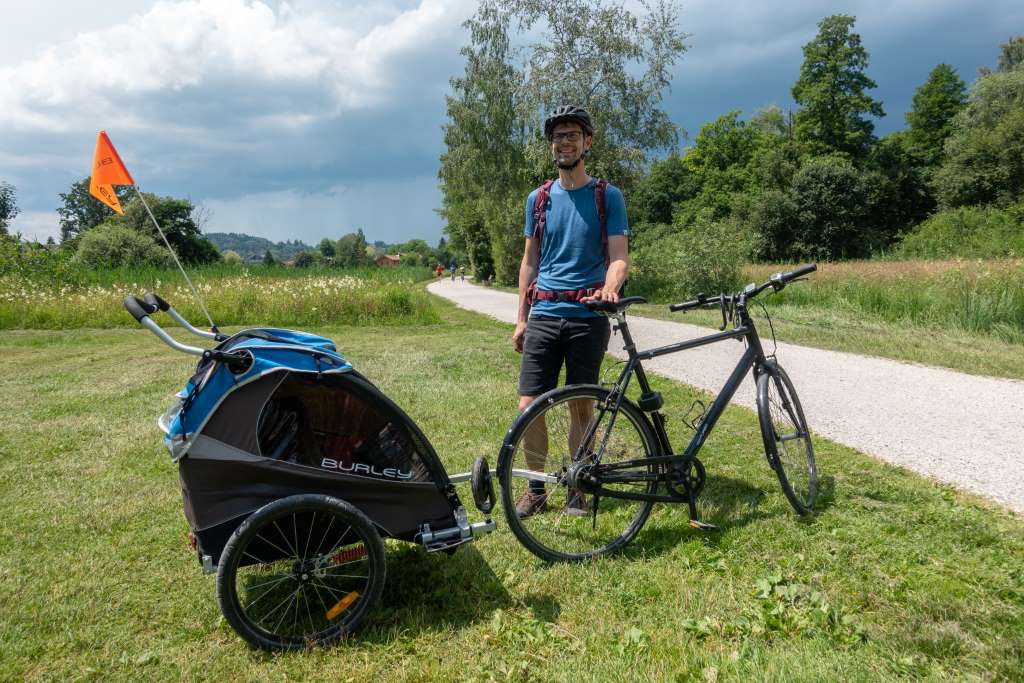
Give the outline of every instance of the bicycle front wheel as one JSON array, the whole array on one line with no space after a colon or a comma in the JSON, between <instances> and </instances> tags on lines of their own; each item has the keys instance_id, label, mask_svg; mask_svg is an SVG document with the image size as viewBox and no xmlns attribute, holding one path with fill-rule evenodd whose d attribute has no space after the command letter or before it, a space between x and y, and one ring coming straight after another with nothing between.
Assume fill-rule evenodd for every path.
<instances>
[{"instance_id":1,"label":"bicycle front wheel","mask_svg":"<svg viewBox=\"0 0 1024 683\"><path fill-rule=\"evenodd\" d=\"M767 456L780 481L783 491L793 507L801 515L809 513L815 501L818 490L818 479L813 446L801 404L791 381L782 368L772 364L765 367L757 382L757 404L762 435Z\"/></svg>"},{"instance_id":2,"label":"bicycle front wheel","mask_svg":"<svg viewBox=\"0 0 1024 683\"><path fill-rule=\"evenodd\" d=\"M526 548L547 562L580 561L613 552L630 542L642 528L653 506L652 502L593 495L585 490L573 488L568 481L570 469L579 464L611 464L657 456L660 450L643 413L625 398L617 411L605 406L609 391L597 385L574 385L556 389L541 396L517 419L507 435L499 458L498 469L503 505L509 528ZM603 489L653 495L657 489L657 481L603 482ZM632 471L649 475L657 473L656 467L639 467Z\"/></svg>"}]
</instances>

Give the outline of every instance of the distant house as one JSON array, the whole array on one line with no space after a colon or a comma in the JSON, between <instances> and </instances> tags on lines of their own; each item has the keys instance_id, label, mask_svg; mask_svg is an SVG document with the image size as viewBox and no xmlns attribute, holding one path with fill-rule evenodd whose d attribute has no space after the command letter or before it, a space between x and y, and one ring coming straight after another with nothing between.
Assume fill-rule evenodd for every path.
<instances>
[{"instance_id":1,"label":"distant house","mask_svg":"<svg viewBox=\"0 0 1024 683\"><path fill-rule=\"evenodd\" d=\"M375 260L376 265L380 267L394 267L399 265L401 260L401 254L396 254L394 255L384 255L378 256Z\"/></svg>"}]
</instances>

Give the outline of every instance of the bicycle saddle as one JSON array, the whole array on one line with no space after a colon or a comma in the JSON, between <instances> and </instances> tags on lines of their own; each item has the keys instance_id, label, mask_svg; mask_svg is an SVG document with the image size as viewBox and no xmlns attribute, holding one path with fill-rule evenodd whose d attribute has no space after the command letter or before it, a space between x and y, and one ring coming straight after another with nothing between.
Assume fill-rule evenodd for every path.
<instances>
[{"instance_id":1,"label":"bicycle saddle","mask_svg":"<svg viewBox=\"0 0 1024 683\"><path fill-rule=\"evenodd\" d=\"M583 302L588 309L593 311L609 313L619 313L623 311L632 304L639 303L647 303L646 298L639 296L622 297L618 302L614 303L603 301L599 301Z\"/></svg>"}]
</instances>

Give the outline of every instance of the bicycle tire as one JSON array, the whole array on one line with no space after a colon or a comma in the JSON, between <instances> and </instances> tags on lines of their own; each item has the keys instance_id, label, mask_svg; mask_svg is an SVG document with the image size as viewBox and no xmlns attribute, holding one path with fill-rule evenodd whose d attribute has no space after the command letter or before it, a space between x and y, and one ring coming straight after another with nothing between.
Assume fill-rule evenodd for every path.
<instances>
[{"instance_id":1,"label":"bicycle tire","mask_svg":"<svg viewBox=\"0 0 1024 683\"><path fill-rule=\"evenodd\" d=\"M816 499L818 490L818 477L813 445L799 398L790 379L783 369L775 364L765 364L757 382L757 404L760 426L767 457L779 480L784 494L798 514L803 515L810 513Z\"/></svg>"},{"instance_id":2,"label":"bicycle tire","mask_svg":"<svg viewBox=\"0 0 1024 683\"><path fill-rule=\"evenodd\" d=\"M566 515L569 487L563 482L545 484L544 501L548 509L521 519L516 512L517 499L529 486L528 478L513 474L513 470L533 470L539 457L543 457L542 470L563 475L571 463L571 410L586 410L584 400L598 407L608 398L609 390L596 385L571 385L550 391L537 398L515 421L507 434L499 455L498 474L504 511L509 527L518 540L533 554L548 562L579 562L614 552L629 543L644 526L654 502L601 497L595 514L592 496L584 496L588 514L581 516ZM623 399L613 423L611 419L612 411L598 411L594 417L599 423L592 443L598 444L607 436L601 462L607 463L660 455L658 443L643 413L630 401ZM532 430L539 424L544 424L544 456L523 446ZM651 494L657 491L657 482L620 484L620 488ZM552 453L553 445L562 442L566 445ZM533 457L534 463L527 463L526 457ZM608 423L613 426L610 435L607 428Z\"/></svg>"},{"instance_id":3,"label":"bicycle tire","mask_svg":"<svg viewBox=\"0 0 1024 683\"><path fill-rule=\"evenodd\" d=\"M373 523L353 505L332 496L308 494L288 497L263 506L244 521L231 536L220 558L217 580L218 598L225 619L245 641L263 650L295 650L331 644L355 632L379 598L385 581L385 552L383 542Z\"/></svg>"}]
</instances>

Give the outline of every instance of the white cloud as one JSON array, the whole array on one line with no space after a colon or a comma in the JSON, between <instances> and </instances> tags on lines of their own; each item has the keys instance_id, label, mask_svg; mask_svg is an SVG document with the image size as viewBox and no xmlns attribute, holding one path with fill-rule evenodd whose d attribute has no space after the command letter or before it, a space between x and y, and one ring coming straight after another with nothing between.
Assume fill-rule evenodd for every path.
<instances>
[{"instance_id":1,"label":"white cloud","mask_svg":"<svg viewBox=\"0 0 1024 683\"><path fill-rule=\"evenodd\" d=\"M133 104L150 97L203 89L213 99L224 89L246 85L272 113L290 115L291 124L302 123L302 117L331 117L348 110L377 106L387 100L404 75L393 64L460 30L459 23L472 10L466 1L423 0L416 8L394 14L368 30L364 30L368 12L364 6L354 6L351 26L339 12L281 4L276 12L261 0L166 0L156 3L148 12L106 29L80 34L70 41L48 49L17 66L0 68L0 126L15 130L65 131L92 128L97 120L118 121L123 128L158 128L165 122L130 114Z\"/></svg>"},{"instance_id":2,"label":"white cloud","mask_svg":"<svg viewBox=\"0 0 1024 683\"><path fill-rule=\"evenodd\" d=\"M8 229L13 234L20 233L24 239L45 242L48 237L52 237L58 242L60 237L59 215L54 211L28 211L19 213L11 223Z\"/></svg>"}]
</instances>

